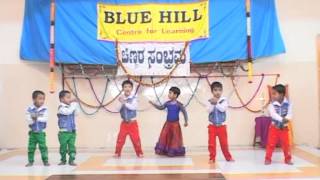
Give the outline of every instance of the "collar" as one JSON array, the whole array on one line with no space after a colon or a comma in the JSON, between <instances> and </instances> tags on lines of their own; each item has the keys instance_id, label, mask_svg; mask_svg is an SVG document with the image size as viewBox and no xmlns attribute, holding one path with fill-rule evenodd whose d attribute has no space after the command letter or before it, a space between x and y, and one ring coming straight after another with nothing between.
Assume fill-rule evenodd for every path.
<instances>
[{"instance_id":1,"label":"collar","mask_svg":"<svg viewBox=\"0 0 320 180\"><path fill-rule=\"evenodd\" d=\"M281 103L277 101L273 101L272 104L273 105L278 106L282 106L284 104L289 104L289 102L287 98L284 98L283 102Z\"/></svg>"},{"instance_id":2,"label":"collar","mask_svg":"<svg viewBox=\"0 0 320 180\"><path fill-rule=\"evenodd\" d=\"M125 96L123 93L123 97L126 99L130 99L135 98L138 96L136 94L132 92L129 96Z\"/></svg>"},{"instance_id":3,"label":"collar","mask_svg":"<svg viewBox=\"0 0 320 180\"><path fill-rule=\"evenodd\" d=\"M60 106L66 107L71 106L62 102L60 102Z\"/></svg>"},{"instance_id":4,"label":"collar","mask_svg":"<svg viewBox=\"0 0 320 180\"><path fill-rule=\"evenodd\" d=\"M40 111L44 109L46 109L48 108L44 105L43 105L39 107L36 107L34 104L30 106L30 109L37 109L35 110Z\"/></svg>"},{"instance_id":5,"label":"collar","mask_svg":"<svg viewBox=\"0 0 320 180\"><path fill-rule=\"evenodd\" d=\"M226 97L223 97L221 96L218 101L217 103L221 103L226 100Z\"/></svg>"}]
</instances>

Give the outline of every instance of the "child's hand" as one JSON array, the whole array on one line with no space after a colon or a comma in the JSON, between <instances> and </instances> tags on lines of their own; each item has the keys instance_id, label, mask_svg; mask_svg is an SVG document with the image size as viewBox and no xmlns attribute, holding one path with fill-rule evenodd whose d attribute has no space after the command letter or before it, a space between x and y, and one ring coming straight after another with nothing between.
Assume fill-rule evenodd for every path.
<instances>
[{"instance_id":1,"label":"child's hand","mask_svg":"<svg viewBox=\"0 0 320 180\"><path fill-rule=\"evenodd\" d=\"M122 96L118 98L119 102L122 104L126 103L125 102L124 98Z\"/></svg>"},{"instance_id":2,"label":"child's hand","mask_svg":"<svg viewBox=\"0 0 320 180\"><path fill-rule=\"evenodd\" d=\"M36 113L32 113L31 115L31 119L34 121L36 121L38 116L37 115Z\"/></svg>"},{"instance_id":3,"label":"child's hand","mask_svg":"<svg viewBox=\"0 0 320 180\"><path fill-rule=\"evenodd\" d=\"M284 125L285 124L289 123L289 119L284 118L283 121Z\"/></svg>"},{"instance_id":4,"label":"child's hand","mask_svg":"<svg viewBox=\"0 0 320 180\"><path fill-rule=\"evenodd\" d=\"M154 104L150 99L148 102L153 105L154 105Z\"/></svg>"},{"instance_id":5,"label":"child's hand","mask_svg":"<svg viewBox=\"0 0 320 180\"><path fill-rule=\"evenodd\" d=\"M215 103L216 105L218 100L215 98L211 98L209 101L210 103L215 105Z\"/></svg>"},{"instance_id":6,"label":"child's hand","mask_svg":"<svg viewBox=\"0 0 320 180\"><path fill-rule=\"evenodd\" d=\"M185 122L184 125L184 127L188 127L188 122Z\"/></svg>"}]
</instances>

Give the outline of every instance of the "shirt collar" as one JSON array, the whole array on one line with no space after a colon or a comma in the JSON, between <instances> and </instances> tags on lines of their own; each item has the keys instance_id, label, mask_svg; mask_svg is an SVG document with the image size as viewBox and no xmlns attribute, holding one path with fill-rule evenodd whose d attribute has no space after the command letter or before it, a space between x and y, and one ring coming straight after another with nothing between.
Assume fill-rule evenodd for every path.
<instances>
[{"instance_id":1,"label":"shirt collar","mask_svg":"<svg viewBox=\"0 0 320 180\"><path fill-rule=\"evenodd\" d=\"M38 107L33 104L29 107L32 109L36 109L37 111L41 111L42 110L47 108L45 107L47 106L43 105L39 107Z\"/></svg>"},{"instance_id":2,"label":"shirt collar","mask_svg":"<svg viewBox=\"0 0 320 180\"><path fill-rule=\"evenodd\" d=\"M136 94L132 92L129 96L125 96L123 93L123 97L126 99L131 99L136 97Z\"/></svg>"},{"instance_id":3,"label":"shirt collar","mask_svg":"<svg viewBox=\"0 0 320 180\"><path fill-rule=\"evenodd\" d=\"M62 102L60 102L60 106L65 106L63 107L69 106L71 106Z\"/></svg>"}]
</instances>

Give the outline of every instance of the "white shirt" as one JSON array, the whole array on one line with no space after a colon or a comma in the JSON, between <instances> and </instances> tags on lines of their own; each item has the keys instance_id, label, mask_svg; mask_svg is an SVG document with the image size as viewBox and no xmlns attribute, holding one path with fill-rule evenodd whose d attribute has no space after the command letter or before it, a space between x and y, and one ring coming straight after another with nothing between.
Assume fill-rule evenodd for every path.
<instances>
[{"instance_id":1,"label":"white shirt","mask_svg":"<svg viewBox=\"0 0 320 180\"><path fill-rule=\"evenodd\" d=\"M30 125L34 123L33 119L32 118L33 113L36 113L37 115L37 121L42 122L47 122L48 120L48 108L45 106L44 105L40 107L36 107L35 105L32 105L28 107L26 111L26 118L28 125ZM40 114L38 113L44 109L47 109L42 113L44 114ZM34 112L30 112L30 110L35 110Z\"/></svg>"},{"instance_id":2,"label":"white shirt","mask_svg":"<svg viewBox=\"0 0 320 180\"><path fill-rule=\"evenodd\" d=\"M291 121L292 117L292 105L287 99L286 97L281 104L277 101L275 101L269 104L268 108L268 112L271 118L277 121L282 122L284 118L286 119L290 119ZM284 102L289 104L288 109L288 111L286 117L283 118L282 116L277 113L274 107L275 106L282 106Z\"/></svg>"},{"instance_id":3,"label":"white shirt","mask_svg":"<svg viewBox=\"0 0 320 180\"><path fill-rule=\"evenodd\" d=\"M76 116L79 112L79 104L77 102L73 102L69 105L66 104L61 102L58 108L58 114L66 115L70 115L74 113L75 113Z\"/></svg>"},{"instance_id":4,"label":"white shirt","mask_svg":"<svg viewBox=\"0 0 320 180\"><path fill-rule=\"evenodd\" d=\"M212 104L209 101L205 104L207 104L207 110L210 114L214 109L215 108L216 108L221 112L225 112L227 110L228 106L227 98L225 97L220 97L219 100L218 100L216 105Z\"/></svg>"}]
</instances>

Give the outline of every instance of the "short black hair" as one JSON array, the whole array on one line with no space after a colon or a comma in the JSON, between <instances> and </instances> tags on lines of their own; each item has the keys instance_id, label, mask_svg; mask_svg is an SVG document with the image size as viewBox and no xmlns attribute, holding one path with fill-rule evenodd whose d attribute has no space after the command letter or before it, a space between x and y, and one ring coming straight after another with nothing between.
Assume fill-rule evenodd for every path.
<instances>
[{"instance_id":1,"label":"short black hair","mask_svg":"<svg viewBox=\"0 0 320 180\"><path fill-rule=\"evenodd\" d=\"M63 90L59 92L59 99L65 98L64 97L68 94L70 94L70 91L67 90Z\"/></svg>"},{"instance_id":2,"label":"short black hair","mask_svg":"<svg viewBox=\"0 0 320 180\"><path fill-rule=\"evenodd\" d=\"M133 87L133 83L129 80L126 80L122 82L122 88L127 84L131 85L131 87Z\"/></svg>"},{"instance_id":3,"label":"short black hair","mask_svg":"<svg viewBox=\"0 0 320 180\"><path fill-rule=\"evenodd\" d=\"M43 91L39 90L34 90L36 91L33 91L32 95L32 99L36 99L39 95L41 95L45 96L45 93Z\"/></svg>"},{"instance_id":4,"label":"short black hair","mask_svg":"<svg viewBox=\"0 0 320 180\"><path fill-rule=\"evenodd\" d=\"M223 89L223 87L222 83L221 83L217 81L213 82L210 86L212 92L214 88L219 88Z\"/></svg>"},{"instance_id":5,"label":"short black hair","mask_svg":"<svg viewBox=\"0 0 320 180\"><path fill-rule=\"evenodd\" d=\"M286 87L285 86L281 84L278 84L274 86L271 88L280 94L285 95L286 95Z\"/></svg>"},{"instance_id":6,"label":"short black hair","mask_svg":"<svg viewBox=\"0 0 320 180\"><path fill-rule=\"evenodd\" d=\"M170 91L177 95L178 98L181 92L179 88L174 86L175 87L172 87L168 90Z\"/></svg>"}]
</instances>

